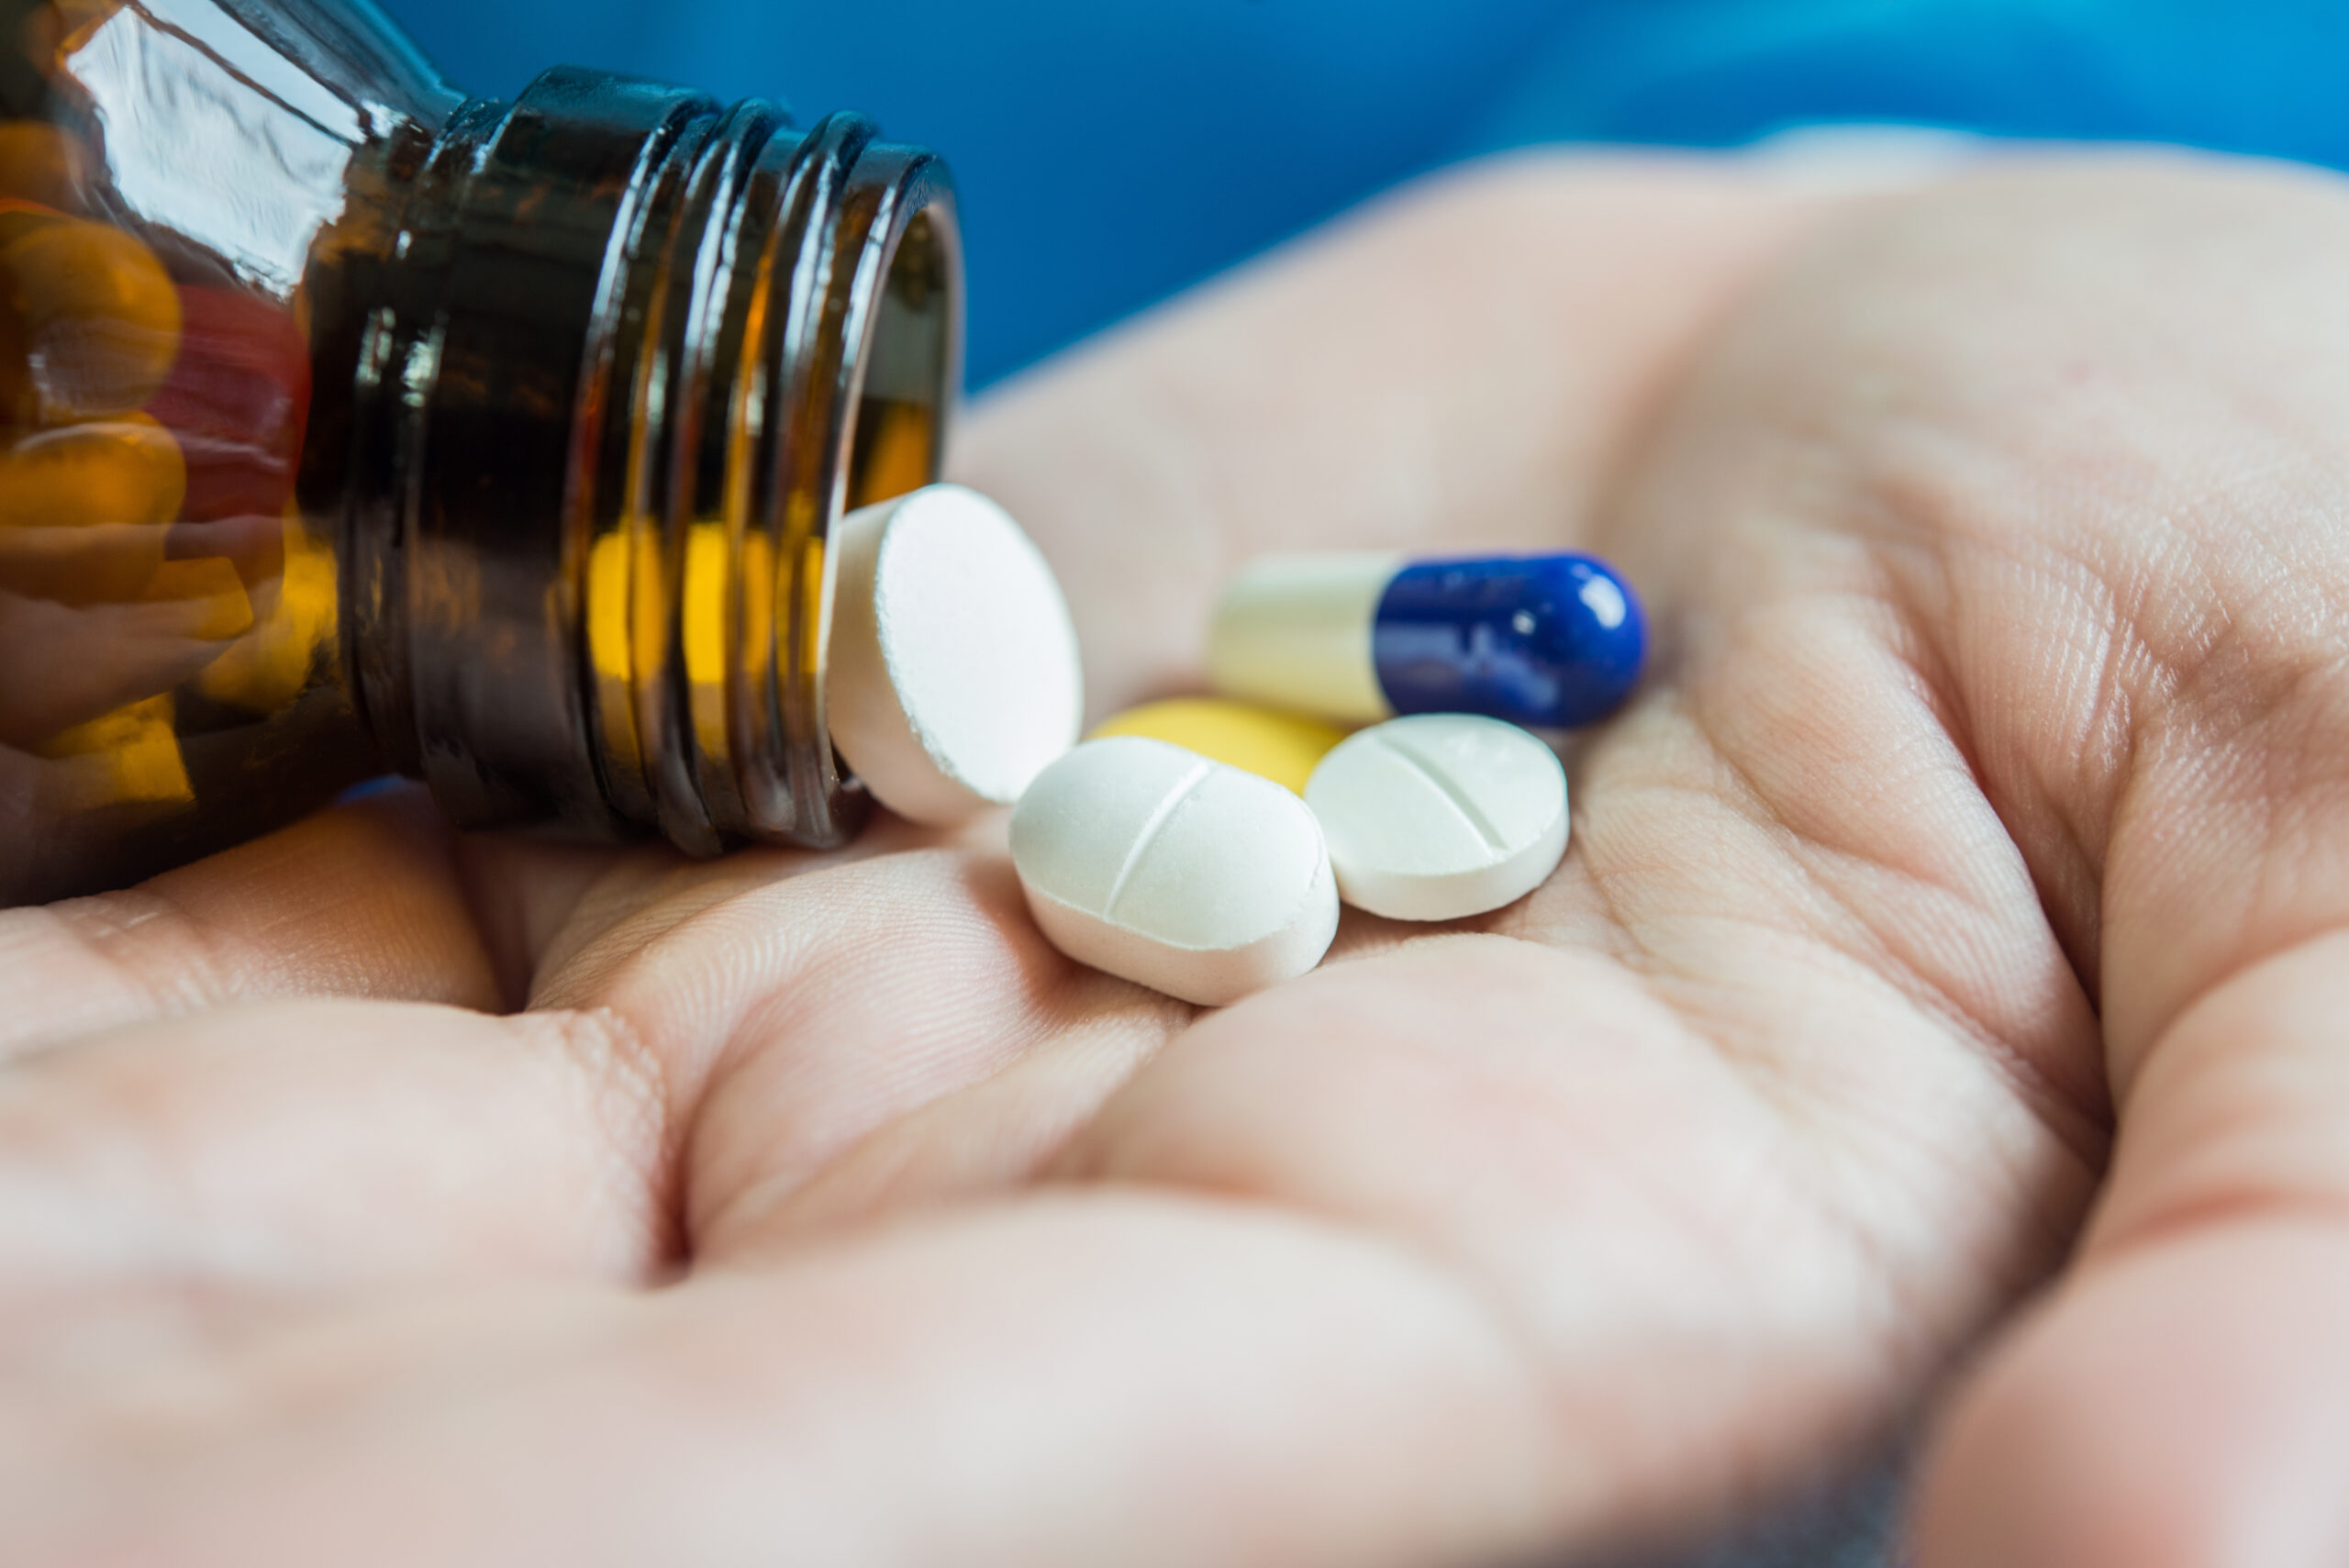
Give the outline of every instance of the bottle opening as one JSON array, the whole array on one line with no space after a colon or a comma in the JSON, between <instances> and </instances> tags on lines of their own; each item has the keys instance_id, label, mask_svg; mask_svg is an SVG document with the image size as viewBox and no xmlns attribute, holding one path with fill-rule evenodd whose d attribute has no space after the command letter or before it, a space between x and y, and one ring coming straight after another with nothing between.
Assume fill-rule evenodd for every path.
<instances>
[{"instance_id":1,"label":"bottle opening","mask_svg":"<svg viewBox=\"0 0 2349 1568\"><path fill-rule=\"evenodd\" d=\"M961 260L950 184L932 154L882 143L862 118L840 114L797 134L774 106L751 100L726 109L689 94L597 74L560 71L540 78L451 169L448 287L416 334L430 386L412 418L411 518L386 530L376 561L403 612L365 710L451 815L470 826L536 820L604 838L655 829L686 851L708 855L737 840L833 846L853 833L867 803L834 757L822 706L833 524L850 507L934 479L960 372Z\"/></svg>"},{"instance_id":2,"label":"bottle opening","mask_svg":"<svg viewBox=\"0 0 2349 1568\"><path fill-rule=\"evenodd\" d=\"M942 461L945 421L939 399L960 380L952 364L957 331L948 278L959 271L959 260L947 250L952 236L927 207L909 220L880 293L862 391L854 415L847 508L852 510L917 489L935 479Z\"/></svg>"}]
</instances>

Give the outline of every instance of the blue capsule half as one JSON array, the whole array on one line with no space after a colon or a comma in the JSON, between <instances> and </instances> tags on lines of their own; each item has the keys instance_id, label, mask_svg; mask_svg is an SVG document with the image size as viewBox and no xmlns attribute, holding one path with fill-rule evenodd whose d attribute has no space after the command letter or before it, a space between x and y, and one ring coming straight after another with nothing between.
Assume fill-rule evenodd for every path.
<instances>
[{"instance_id":1,"label":"blue capsule half","mask_svg":"<svg viewBox=\"0 0 2349 1568\"><path fill-rule=\"evenodd\" d=\"M1620 708L1640 679L1646 651L1645 625L1637 598L1618 573L1593 556L1564 554L1410 562L1388 553L1270 557L1249 565L1229 586L1216 608L1208 649L1209 679L1225 695L1360 725L1417 713L1476 713L1534 728L1568 728L1598 722Z\"/></svg>"},{"instance_id":2,"label":"blue capsule half","mask_svg":"<svg viewBox=\"0 0 2349 1568\"><path fill-rule=\"evenodd\" d=\"M1379 686L1396 714L1453 712L1484 715L1534 728L1573 728L1596 723L1617 712L1630 697L1643 670L1647 641L1643 614L1628 584L1604 562L1578 553L1417 562L1404 567L1391 579L1377 605L1372 629L1372 655Z\"/></svg>"}]
</instances>

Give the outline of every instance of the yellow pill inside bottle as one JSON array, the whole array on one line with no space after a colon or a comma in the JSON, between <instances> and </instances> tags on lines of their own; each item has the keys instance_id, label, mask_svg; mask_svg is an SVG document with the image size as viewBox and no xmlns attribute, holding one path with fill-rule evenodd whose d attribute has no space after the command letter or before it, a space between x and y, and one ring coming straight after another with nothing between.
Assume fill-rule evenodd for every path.
<instances>
[{"instance_id":1,"label":"yellow pill inside bottle","mask_svg":"<svg viewBox=\"0 0 2349 1568\"><path fill-rule=\"evenodd\" d=\"M165 525L177 517L185 495L187 471L177 442L168 430L145 415L135 415L38 431L0 450L0 528L85 528L106 524Z\"/></svg>"},{"instance_id":2,"label":"yellow pill inside bottle","mask_svg":"<svg viewBox=\"0 0 2349 1568\"><path fill-rule=\"evenodd\" d=\"M161 262L140 240L109 225L21 207L0 211L0 399L11 424L50 426L117 417L140 408L164 382L178 352L182 322L179 295Z\"/></svg>"},{"instance_id":3,"label":"yellow pill inside bottle","mask_svg":"<svg viewBox=\"0 0 2349 1568\"><path fill-rule=\"evenodd\" d=\"M185 489L184 463L171 434L143 414L37 432L0 450L0 590L65 604L123 603L139 598L166 556L171 525L179 513Z\"/></svg>"},{"instance_id":4,"label":"yellow pill inside bottle","mask_svg":"<svg viewBox=\"0 0 2349 1568\"><path fill-rule=\"evenodd\" d=\"M1094 729L1088 740L1133 735L1163 740L1277 783L1301 796L1316 765L1347 736L1345 730L1315 718L1219 698L1181 698L1152 703L1119 714Z\"/></svg>"}]
</instances>

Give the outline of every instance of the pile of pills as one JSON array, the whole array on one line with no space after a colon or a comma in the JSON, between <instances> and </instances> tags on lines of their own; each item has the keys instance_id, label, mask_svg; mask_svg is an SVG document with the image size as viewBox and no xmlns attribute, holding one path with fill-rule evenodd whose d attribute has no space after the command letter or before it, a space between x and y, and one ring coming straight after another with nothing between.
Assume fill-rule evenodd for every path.
<instances>
[{"instance_id":1,"label":"pile of pills","mask_svg":"<svg viewBox=\"0 0 2349 1568\"><path fill-rule=\"evenodd\" d=\"M1591 724L1620 707L1639 678L1646 635L1636 598L1604 562L1572 554L1417 562L1385 554L1271 558L1249 569L1226 592L1210 628L1208 669L1219 697L1157 703L1115 717L1075 745L1082 699L1074 632L1050 568L1008 517L975 492L941 484L856 514L843 523L828 702L841 754L885 805L921 822L950 823L1010 803L1011 854L1031 913L1046 937L1072 958L1192 1003L1219 1006L1314 968L1335 938L1341 902L1393 920L1446 922L1498 909L1541 886L1564 857L1568 835L1567 783L1557 755L1534 731Z\"/></svg>"}]
</instances>

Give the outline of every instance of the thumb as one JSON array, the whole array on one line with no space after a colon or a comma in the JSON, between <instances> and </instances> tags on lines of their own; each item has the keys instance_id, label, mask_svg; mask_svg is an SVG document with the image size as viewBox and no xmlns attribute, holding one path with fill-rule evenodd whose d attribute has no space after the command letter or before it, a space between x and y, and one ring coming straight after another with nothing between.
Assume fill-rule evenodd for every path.
<instances>
[{"instance_id":1,"label":"thumb","mask_svg":"<svg viewBox=\"0 0 2349 1568\"><path fill-rule=\"evenodd\" d=\"M2131 1090L2107 1197L2069 1278L1958 1399L1930 1468L1918 1518L1920 1568L2337 1568L2349 1562L2349 931L2332 931L2248 967L2207 993L2169 1025Z\"/></svg>"}]
</instances>

